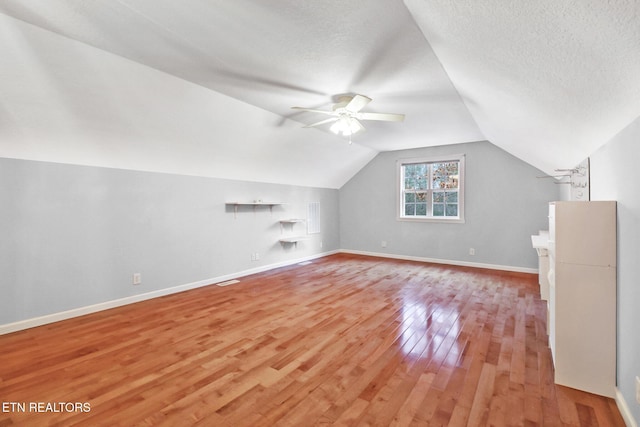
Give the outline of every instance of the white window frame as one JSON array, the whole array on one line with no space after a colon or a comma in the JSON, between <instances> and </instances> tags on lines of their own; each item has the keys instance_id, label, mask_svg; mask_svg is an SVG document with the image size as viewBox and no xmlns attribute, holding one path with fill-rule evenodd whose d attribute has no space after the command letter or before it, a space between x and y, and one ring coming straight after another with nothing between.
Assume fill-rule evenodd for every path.
<instances>
[{"instance_id":1,"label":"white window frame","mask_svg":"<svg viewBox=\"0 0 640 427\"><path fill-rule=\"evenodd\" d=\"M420 222L457 223L465 223L464 212L464 207L465 167L465 154L452 155L433 157L425 157L401 159L397 161L397 172L396 181L397 195L396 199L397 213L397 218L399 221ZM452 217L432 216L432 202L428 200L427 216L409 216L405 215L404 196L404 185L403 166L412 164L433 163L452 162L453 161L459 162L458 214L458 216ZM432 195L431 180L429 178L429 189L428 194Z\"/></svg>"}]
</instances>

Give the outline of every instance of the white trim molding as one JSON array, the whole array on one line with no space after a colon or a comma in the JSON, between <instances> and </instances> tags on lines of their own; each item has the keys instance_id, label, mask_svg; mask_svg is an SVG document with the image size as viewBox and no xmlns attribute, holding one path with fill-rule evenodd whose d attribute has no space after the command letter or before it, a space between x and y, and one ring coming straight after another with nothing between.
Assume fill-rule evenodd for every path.
<instances>
[{"instance_id":1,"label":"white trim molding","mask_svg":"<svg viewBox=\"0 0 640 427\"><path fill-rule=\"evenodd\" d=\"M441 259L394 254L384 253L353 250L347 250L343 249L339 252L344 253L369 256L404 260L451 265L487 269L525 273L538 274L538 268L531 268L481 263Z\"/></svg>"},{"instance_id":2,"label":"white trim molding","mask_svg":"<svg viewBox=\"0 0 640 427\"><path fill-rule=\"evenodd\" d=\"M11 333L64 320L147 300L219 283L245 276L295 264L331 255L340 252L336 250L278 263L271 264L226 275L216 277L172 287L100 303L88 306L80 307L65 311L28 319L6 324L0 325L0 335Z\"/></svg>"},{"instance_id":3,"label":"white trim molding","mask_svg":"<svg viewBox=\"0 0 640 427\"><path fill-rule=\"evenodd\" d=\"M35 327L118 307L197 288L223 282L241 277L303 262L339 253L343 253L422 262L453 265L516 272L538 274L538 269L460 261L371 252L341 249L278 263L271 264L230 274L225 275L132 296L68 310L6 324L0 326L0 335L6 334Z\"/></svg>"},{"instance_id":4,"label":"white trim molding","mask_svg":"<svg viewBox=\"0 0 640 427\"><path fill-rule=\"evenodd\" d=\"M618 388L616 388L615 393L615 401L619 410L624 420L627 427L639 427L631 412L628 406L624 397Z\"/></svg>"}]
</instances>

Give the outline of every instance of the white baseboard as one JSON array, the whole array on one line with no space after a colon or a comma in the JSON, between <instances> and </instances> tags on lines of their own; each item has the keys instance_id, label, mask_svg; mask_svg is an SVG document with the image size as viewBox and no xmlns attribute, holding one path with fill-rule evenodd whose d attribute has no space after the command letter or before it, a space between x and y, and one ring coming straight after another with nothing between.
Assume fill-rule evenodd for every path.
<instances>
[{"instance_id":1,"label":"white baseboard","mask_svg":"<svg viewBox=\"0 0 640 427\"><path fill-rule=\"evenodd\" d=\"M345 253L370 256L388 258L405 260L423 262L443 264L478 268L516 272L538 274L538 268L530 268L500 265L451 260L431 258L383 253L352 250L346 250L344 249L339 252Z\"/></svg>"},{"instance_id":2,"label":"white baseboard","mask_svg":"<svg viewBox=\"0 0 640 427\"><path fill-rule=\"evenodd\" d=\"M92 305L46 315L6 324L0 326L0 335L6 334L68 319L121 306L202 287L282 267L288 266L338 253L339 251L336 250L296 259L262 266L234 273L190 283L118 299Z\"/></svg>"},{"instance_id":3,"label":"white baseboard","mask_svg":"<svg viewBox=\"0 0 640 427\"><path fill-rule=\"evenodd\" d=\"M350 250L336 250L296 259L262 266L234 273L146 293L86 306L2 325L0 325L0 335L6 334L80 316L121 306L189 290L254 274L323 257L337 253L344 253L405 260L464 266L516 272L533 273L538 274L537 269L533 269L517 267L459 261L428 258L362 251Z\"/></svg>"},{"instance_id":4,"label":"white baseboard","mask_svg":"<svg viewBox=\"0 0 640 427\"><path fill-rule=\"evenodd\" d=\"M616 388L615 400L618 407L627 427L639 427L631 412L628 406L624 397L618 388Z\"/></svg>"}]
</instances>

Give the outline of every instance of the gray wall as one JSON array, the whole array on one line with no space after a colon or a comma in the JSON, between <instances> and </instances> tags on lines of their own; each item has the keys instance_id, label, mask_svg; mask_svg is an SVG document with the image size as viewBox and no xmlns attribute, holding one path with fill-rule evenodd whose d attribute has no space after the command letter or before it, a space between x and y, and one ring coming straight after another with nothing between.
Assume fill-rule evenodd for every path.
<instances>
[{"instance_id":1,"label":"gray wall","mask_svg":"<svg viewBox=\"0 0 640 427\"><path fill-rule=\"evenodd\" d=\"M488 142L470 143L381 153L340 189L341 249L379 253L520 268L537 268L537 256L531 245L530 235L548 227L547 203L559 197L558 186L549 179L536 179L543 173ZM396 161L404 158L438 156L451 154L465 154L465 223L452 224L398 221L396 203ZM469 248L475 248L475 256L469 255ZM387 248L381 247L381 241L387 241Z\"/></svg>"},{"instance_id":2,"label":"gray wall","mask_svg":"<svg viewBox=\"0 0 640 427\"><path fill-rule=\"evenodd\" d=\"M0 158L0 305L0 325L217 277L312 256L339 248L338 191L334 190L80 166ZM308 202L321 201L322 233L294 246L283 247L278 241L282 232L278 220L288 218L306 218ZM288 203L274 208L240 208L237 217L224 201L250 201L256 199ZM142 273L142 285L132 286L132 273ZM294 234L306 234L306 226L297 223ZM254 251L260 254L260 261L251 261Z\"/></svg>"},{"instance_id":3,"label":"gray wall","mask_svg":"<svg viewBox=\"0 0 640 427\"><path fill-rule=\"evenodd\" d=\"M640 334L637 329L640 324L640 235L640 191L638 187L640 180L640 170L637 163L640 158L640 117L603 147L591 156L591 200L617 200L618 254L617 269L618 301L617 384L636 421L640 421L640 405L636 404L634 378L640 375Z\"/></svg>"}]
</instances>

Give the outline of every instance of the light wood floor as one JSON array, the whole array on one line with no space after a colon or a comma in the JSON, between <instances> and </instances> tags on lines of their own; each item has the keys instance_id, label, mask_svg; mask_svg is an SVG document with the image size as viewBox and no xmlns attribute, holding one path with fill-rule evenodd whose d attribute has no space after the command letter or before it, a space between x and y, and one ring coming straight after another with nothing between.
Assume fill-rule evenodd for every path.
<instances>
[{"instance_id":1,"label":"light wood floor","mask_svg":"<svg viewBox=\"0 0 640 427\"><path fill-rule=\"evenodd\" d=\"M544 304L540 301L535 276L371 258L341 254L316 260L309 266L293 266L243 278L239 283L226 287L210 286L0 337L0 401L26 403L26 411L0 412L0 425L117 425L218 426L409 425L624 426L613 400L554 385L550 352L546 344ZM87 402L91 412L29 412L29 402Z\"/></svg>"}]
</instances>

